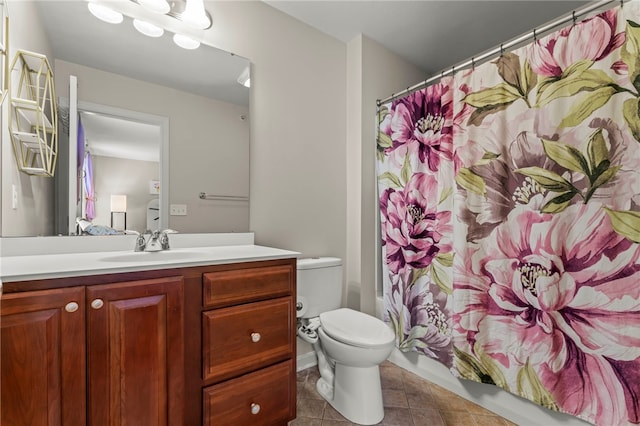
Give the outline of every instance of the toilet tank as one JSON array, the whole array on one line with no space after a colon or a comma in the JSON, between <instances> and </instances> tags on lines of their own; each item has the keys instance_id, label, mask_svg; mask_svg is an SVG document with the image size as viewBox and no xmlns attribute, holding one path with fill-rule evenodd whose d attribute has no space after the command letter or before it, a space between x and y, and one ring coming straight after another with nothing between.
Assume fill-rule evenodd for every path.
<instances>
[{"instance_id":1,"label":"toilet tank","mask_svg":"<svg viewBox=\"0 0 640 426\"><path fill-rule=\"evenodd\" d=\"M297 260L297 302L302 304L302 309L298 309L298 317L307 318L315 317L320 315L320 313L336 309L341 307L342 295L342 263L341 259L332 257L320 257L316 258L305 258Z\"/></svg>"}]
</instances>

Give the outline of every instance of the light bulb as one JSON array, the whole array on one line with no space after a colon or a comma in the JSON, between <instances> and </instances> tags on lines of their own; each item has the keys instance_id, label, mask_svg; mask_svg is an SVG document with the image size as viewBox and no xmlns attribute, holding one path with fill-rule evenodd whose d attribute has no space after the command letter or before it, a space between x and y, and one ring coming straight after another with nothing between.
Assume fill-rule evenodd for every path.
<instances>
[{"instance_id":1,"label":"light bulb","mask_svg":"<svg viewBox=\"0 0 640 426\"><path fill-rule=\"evenodd\" d=\"M143 20L138 19L134 19L133 22L134 27L141 33L147 36L152 37L159 37L163 35L164 31L163 29L155 25Z\"/></svg>"},{"instance_id":2,"label":"light bulb","mask_svg":"<svg viewBox=\"0 0 640 426\"><path fill-rule=\"evenodd\" d=\"M108 23L115 24L120 24L123 20L123 16L121 13L114 10L106 6L97 3L89 2L88 7L89 11L96 17L101 20Z\"/></svg>"},{"instance_id":3,"label":"light bulb","mask_svg":"<svg viewBox=\"0 0 640 426\"><path fill-rule=\"evenodd\" d=\"M138 3L149 10L157 13L164 14L168 13L170 11L170 7L169 3L165 0L137 0Z\"/></svg>"},{"instance_id":4,"label":"light bulb","mask_svg":"<svg viewBox=\"0 0 640 426\"><path fill-rule=\"evenodd\" d=\"M185 11L181 15L181 19L187 24L199 29L204 29L208 28L211 24L210 20L206 13L203 0L186 0L186 4Z\"/></svg>"},{"instance_id":5,"label":"light bulb","mask_svg":"<svg viewBox=\"0 0 640 426\"><path fill-rule=\"evenodd\" d=\"M179 46L185 49L193 50L194 49L198 48L200 44L200 42L193 39L187 36L180 34L176 33L173 37L174 42Z\"/></svg>"}]
</instances>

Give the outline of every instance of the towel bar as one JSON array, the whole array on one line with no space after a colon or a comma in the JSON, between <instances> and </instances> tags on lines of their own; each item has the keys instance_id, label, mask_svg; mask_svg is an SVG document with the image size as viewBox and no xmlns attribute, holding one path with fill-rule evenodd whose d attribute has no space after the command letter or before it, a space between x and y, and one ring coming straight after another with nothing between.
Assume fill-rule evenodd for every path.
<instances>
[{"instance_id":1,"label":"towel bar","mask_svg":"<svg viewBox=\"0 0 640 426\"><path fill-rule=\"evenodd\" d=\"M199 197L201 199L209 200L230 201L249 201L249 197L245 196L238 196L220 195L208 194L204 192L200 192Z\"/></svg>"}]
</instances>

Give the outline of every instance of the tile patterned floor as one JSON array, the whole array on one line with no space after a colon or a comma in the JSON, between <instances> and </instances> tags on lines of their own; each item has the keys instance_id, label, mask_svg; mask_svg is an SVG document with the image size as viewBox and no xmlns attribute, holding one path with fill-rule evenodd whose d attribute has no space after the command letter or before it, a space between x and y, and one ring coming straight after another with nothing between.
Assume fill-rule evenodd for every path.
<instances>
[{"instance_id":1,"label":"tile patterned floor","mask_svg":"<svg viewBox=\"0 0 640 426\"><path fill-rule=\"evenodd\" d=\"M515 424L443 388L421 378L389 362L384 362L380 368L385 418L378 424L390 426L515 426ZM316 392L315 384L320 375L315 366L297 373L297 418L288 426L346 426L353 425L341 415Z\"/></svg>"}]
</instances>

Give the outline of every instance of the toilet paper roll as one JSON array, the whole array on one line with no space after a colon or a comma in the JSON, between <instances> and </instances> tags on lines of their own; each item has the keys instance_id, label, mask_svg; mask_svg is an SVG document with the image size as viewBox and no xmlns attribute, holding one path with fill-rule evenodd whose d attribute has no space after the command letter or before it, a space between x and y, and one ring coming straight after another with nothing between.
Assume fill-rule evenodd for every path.
<instances>
[{"instance_id":1,"label":"toilet paper roll","mask_svg":"<svg viewBox=\"0 0 640 426\"><path fill-rule=\"evenodd\" d=\"M299 318L303 316L307 311L308 305L307 300L305 297L301 296L297 296L296 311L296 316Z\"/></svg>"}]
</instances>

